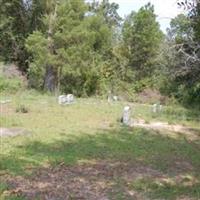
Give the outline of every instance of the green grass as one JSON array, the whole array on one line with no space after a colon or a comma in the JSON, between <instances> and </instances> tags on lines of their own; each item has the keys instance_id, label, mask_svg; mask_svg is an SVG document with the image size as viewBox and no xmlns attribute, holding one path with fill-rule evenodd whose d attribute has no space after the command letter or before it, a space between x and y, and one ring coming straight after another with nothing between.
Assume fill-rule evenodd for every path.
<instances>
[{"instance_id":1,"label":"green grass","mask_svg":"<svg viewBox=\"0 0 200 200\"><path fill-rule=\"evenodd\" d=\"M8 189L8 185L2 182L0 184L0 194L2 195L3 192Z\"/></svg>"},{"instance_id":2,"label":"green grass","mask_svg":"<svg viewBox=\"0 0 200 200\"><path fill-rule=\"evenodd\" d=\"M186 186L184 180L178 184L165 183L163 185L161 180L157 180L155 177L147 178L145 176L138 180L132 180L128 187L144 194L151 199L176 199L182 196L191 197L198 200L200 192L200 178L199 174L200 168L200 141L187 141L183 135L179 134L175 137L163 132L145 130L140 128L128 128L122 126L118 123L123 107L127 103L122 103L118 102L111 105L105 101L100 99L77 99L76 104L65 106L59 106L55 98L51 96L39 94L33 91L29 91L18 95L1 97L3 99L9 98L13 101L9 104L3 106L10 110L7 114L3 113L0 122L0 127L20 127L32 133L27 135L10 138L1 138L1 150L0 169L2 174L29 176L33 172L29 170L45 166L54 166L64 162L67 165L76 165L83 162L88 164L91 161L118 161L124 163L139 163L139 165L149 167L161 173L170 180L174 180L176 176L189 176L197 181L191 186ZM185 124L199 131L199 115L183 108L179 107L176 110L172 107L164 107L163 112L158 115L153 115L150 110L150 106L137 104L133 106L133 117L138 118L142 118L148 121L167 121L173 123ZM115 199L126 199L123 193L120 189L126 185L123 180L119 178L116 183L116 187L120 190L118 194L110 194ZM28 109L28 113L20 113L15 111L19 105L25 105ZM188 169L183 166L177 166L176 161L190 164L192 168ZM8 189L3 185L0 191ZM9 197L16 200L21 197L11 197Z\"/></svg>"},{"instance_id":3,"label":"green grass","mask_svg":"<svg viewBox=\"0 0 200 200\"><path fill-rule=\"evenodd\" d=\"M25 198L21 197L15 195L9 196L3 193L9 189L9 186L1 181L0 184L0 200L25 200L23 199Z\"/></svg>"},{"instance_id":4,"label":"green grass","mask_svg":"<svg viewBox=\"0 0 200 200\"><path fill-rule=\"evenodd\" d=\"M195 197L198 199L200 198L200 183L194 184L191 186L184 186L183 183L179 185L173 184L175 183L170 183L164 182L164 183L150 179L146 178L147 179L141 179L136 181L132 183L131 188L133 188L141 192L145 193L152 199L163 199L163 197L166 199L176 199L181 196L186 195L184 196Z\"/></svg>"},{"instance_id":5,"label":"green grass","mask_svg":"<svg viewBox=\"0 0 200 200\"><path fill-rule=\"evenodd\" d=\"M163 108L161 112L159 113L154 113L153 114L151 105L147 105L135 104L133 108L135 117L138 118L142 118L146 120L147 122L152 121L162 121L167 122L171 124L180 124L190 126L195 128L199 128L200 126L200 111L196 110L191 110L184 108L179 105L173 105L163 106Z\"/></svg>"}]
</instances>

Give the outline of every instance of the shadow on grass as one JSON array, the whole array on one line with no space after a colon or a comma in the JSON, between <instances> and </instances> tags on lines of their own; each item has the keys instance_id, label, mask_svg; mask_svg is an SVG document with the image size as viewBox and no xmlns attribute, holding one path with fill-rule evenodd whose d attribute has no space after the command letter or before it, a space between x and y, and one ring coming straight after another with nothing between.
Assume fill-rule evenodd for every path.
<instances>
[{"instance_id":1,"label":"shadow on grass","mask_svg":"<svg viewBox=\"0 0 200 200\"><path fill-rule=\"evenodd\" d=\"M120 128L113 130L100 130L94 135L83 133L78 136L74 135L62 135L62 139L58 140L53 143L46 143L39 141L34 141L18 147L15 152L12 153L8 156L2 156L0 163L0 169L7 173L16 175L20 174L24 175L29 168L41 166L48 164L52 166L56 166L61 163L68 165L75 165L82 161L89 161L94 160L111 162L111 160L116 162L129 163L131 168L132 163L138 163L142 166L147 166L159 172L166 178L171 179L185 175L189 175L195 178L196 182L191 186L185 186L180 183L177 185L156 186L158 180L154 176L150 183L144 179L143 187L135 187L135 183L137 186L137 180L133 180L133 188L144 193L150 191L150 195L154 194L157 197L161 197L165 199L171 199L186 195L198 198L200 191L200 178L198 174L200 170L200 151L198 147L191 142L189 143L182 138L175 139L160 134L156 132L137 128L138 129Z\"/></svg>"}]
</instances>

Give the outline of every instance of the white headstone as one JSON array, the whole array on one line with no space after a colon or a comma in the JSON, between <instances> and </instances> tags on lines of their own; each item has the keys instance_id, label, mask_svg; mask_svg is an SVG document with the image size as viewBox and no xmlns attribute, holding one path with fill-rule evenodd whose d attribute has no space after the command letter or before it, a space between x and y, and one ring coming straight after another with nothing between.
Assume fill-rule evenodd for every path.
<instances>
[{"instance_id":1,"label":"white headstone","mask_svg":"<svg viewBox=\"0 0 200 200\"><path fill-rule=\"evenodd\" d=\"M10 100L3 100L5 101L0 101L1 105L2 104L10 103L12 101Z\"/></svg>"},{"instance_id":2,"label":"white headstone","mask_svg":"<svg viewBox=\"0 0 200 200\"><path fill-rule=\"evenodd\" d=\"M153 104L152 108L152 112L155 113L157 113L157 104Z\"/></svg>"},{"instance_id":3,"label":"white headstone","mask_svg":"<svg viewBox=\"0 0 200 200\"><path fill-rule=\"evenodd\" d=\"M70 104L74 102L74 96L71 94L67 94L69 95L60 95L58 98L58 103L61 105Z\"/></svg>"},{"instance_id":4,"label":"white headstone","mask_svg":"<svg viewBox=\"0 0 200 200\"><path fill-rule=\"evenodd\" d=\"M113 96L113 100L115 101L118 101L118 96Z\"/></svg>"},{"instance_id":5,"label":"white headstone","mask_svg":"<svg viewBox=\"0 0 200 200\"><path fill-rule=\"evenodd\" d=\"M163 107L161 106L163 105L159 105L159 112L161 112Z\"/></svg>"},{"instance_id":6,"label":"white headstone","mask_svg":"<svg viewBox=\"0 0 200 200\"><path fill-rule=\"evenodd\" d=\"M66 97L67 103L73 103L74 102L74 98L73 94L68 94Z\"/></svg>"},{"instance_id":7,"label":"white headstone","mask_svg":"<svg viewBox=\"0 0 200 200\"><path fill-rule=\"evenodd\" d=\"M60 105L64 104L66 100L64 99L66 99L66 95L60 95L58 98L58 102Z\"/></svg>"},{"instance_id":8,"label":"white headstone","mask_svg":"<svg viewBox=\"0 0 200 200\"><path fill-rule=\"evenodd\" d=\"M162 105L158 104L153 104L152 108L152 112L155 113L161 112L162 110Z\"/></svg>"},{"instance_id":9,"label":"white headstone","mask_svg":"<svg viewBox=\"0 0 200 200\"><path fill-rule=\"evenodd\" d=\"M126 125L130 125L131 117L131 110L130 106L125 106L123 110L122 123Z\"/></svg>"}]
</instances>

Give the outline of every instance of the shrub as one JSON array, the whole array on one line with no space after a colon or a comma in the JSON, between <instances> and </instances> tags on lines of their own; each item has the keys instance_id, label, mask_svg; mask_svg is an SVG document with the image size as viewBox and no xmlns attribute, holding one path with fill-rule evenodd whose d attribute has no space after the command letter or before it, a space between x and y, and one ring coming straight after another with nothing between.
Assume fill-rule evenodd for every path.
<instances>
[{"instance_id":1,"label":"shrub","mask_svg":"<svg viewBox=\"0 0 200 200\"><path fill-rule=\"evenodd\" d=\"M12 78L8 78L1 76L0 77L0 93L5 91L9 92L13 92L18 91L21 87L22 89L22 81L20 79L14 78L10 79Z\"/></svg>"},{"instance_id":2,"label":"shrub","mask_svg":"<svg viewBox=\"0 0 200 200\"><path fill-rule=\"evenodd\" d=\"M21 113L28 113L29 111L29 109L24 105L20 105L16 108L16 112Z\"/></svg>"}]
</instances>

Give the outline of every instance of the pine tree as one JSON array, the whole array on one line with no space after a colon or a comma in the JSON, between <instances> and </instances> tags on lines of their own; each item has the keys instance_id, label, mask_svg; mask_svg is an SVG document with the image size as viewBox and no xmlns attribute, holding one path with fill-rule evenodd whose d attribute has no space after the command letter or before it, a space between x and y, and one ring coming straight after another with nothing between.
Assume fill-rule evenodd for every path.
<instances>
[{"instance_id":1,"label":"pine tree","mask_svg":"<svg viewBox=\"0 0 200 200\"><path fill-rule=\"evenodd\" d=\"M46 31L37 31L28 37L26 44L27 48L32 55L32 60L29 72L30 84L34 87L44 89L51 91L55 91L56 89L68 92L72 92L78 95L86 94L89 95L94 93L98 90L100 77L100 69L107 60L110 59L109 54L111 48L112 38L112 29L106 22L104 16L98 13L89 14L89 6L82 0L75 1L71 0L69 1L60 1L59 4L54 4L51 9L49 9L43 21Z\"/></svg>"},{"instance_id":2,"label":"pine tree","mask_svg":"<svg viewBox=\"0 0 200 200\"><path fill-rule=\"evenodd\" d=\"M140 9L137 13L133 12L127 18L124 24L123 29L123 34L124 44L127 48L127 57L129 60L129 64L136 73L137 80L147 77L151 77L154 70L155 63L155 59L157 55L158 51L163 35L160 29L159 24L156 20L156 16L154 12L154 7L149 3Z\"/></svg>"}]
</instances>

